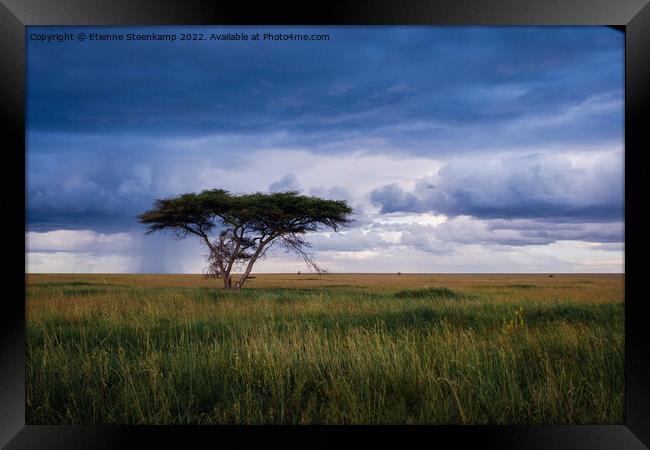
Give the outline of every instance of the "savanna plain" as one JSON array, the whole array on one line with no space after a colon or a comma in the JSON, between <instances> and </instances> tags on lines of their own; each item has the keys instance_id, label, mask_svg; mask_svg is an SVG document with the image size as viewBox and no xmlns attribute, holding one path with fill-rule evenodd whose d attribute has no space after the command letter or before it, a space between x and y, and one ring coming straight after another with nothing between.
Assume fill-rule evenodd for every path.
<instances>
[{"instance_id":1,"label":"savanna plain","mask_svg":"<svg viewBox=\"0 0 650 450\"><path fill-rule=\"evenodd\" d=\"M197 275L31 274L26 276L26 418L28 424L569 424L622 424L624 407L624 276L620 274L581 275L345 274L257 274L239 291L220 290L220 282Z\"/></svg>"}]
</instances>

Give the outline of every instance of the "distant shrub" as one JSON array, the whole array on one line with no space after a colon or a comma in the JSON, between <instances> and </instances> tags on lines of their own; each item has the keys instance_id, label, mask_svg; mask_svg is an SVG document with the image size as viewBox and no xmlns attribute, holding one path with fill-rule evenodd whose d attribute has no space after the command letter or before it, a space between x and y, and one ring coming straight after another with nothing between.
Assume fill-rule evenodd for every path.
<instances>
[{"instance_id":1,"label":"distant shrub","mask_svg":"<svg viewBox=\"0 0 650 450\"><path fill-rule=\"evenodd\" d=\"M405 290L399 291L395 293L395 298L446 298L459 299L463 297L463 295L448 288L444 287L432 287L428 288Z\"/></svg>"}]
</instances>

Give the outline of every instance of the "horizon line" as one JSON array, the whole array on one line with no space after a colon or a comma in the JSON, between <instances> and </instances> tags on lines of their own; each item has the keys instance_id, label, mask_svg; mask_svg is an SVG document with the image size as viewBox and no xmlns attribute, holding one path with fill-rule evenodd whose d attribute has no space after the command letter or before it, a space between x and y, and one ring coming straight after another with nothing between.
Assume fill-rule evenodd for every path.
<instances>
[{"instance_id":1,"label":"horizon line","mask_svg":"<svg viewBox=\"0 0 650 450\"><path fill-rule=\"evenodd\" d=\"M331 275L354 275L358 274L371 275L609 275L625 275L625 272L329 272L321 274L310 272L299 272L262 272L249 275L249 278L258 275L318 275L322 276ZM200 275L205 275L201 273L168 273L146 272L25 272L25 275ZM241 275L237 273L232 275Z\"/></svg>"}]
</instances>

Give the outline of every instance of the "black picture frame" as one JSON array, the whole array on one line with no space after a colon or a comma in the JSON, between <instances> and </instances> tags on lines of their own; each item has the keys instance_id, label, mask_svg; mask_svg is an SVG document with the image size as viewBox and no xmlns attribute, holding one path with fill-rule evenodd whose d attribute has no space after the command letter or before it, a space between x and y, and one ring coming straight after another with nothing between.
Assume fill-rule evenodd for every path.
<instances>
[{"instance_id":1,"label":"black picture frame","mask_svg":"<svg viewBox=\"0 0 650 450\"><path fill-rule=\"evenodd\" d=\"M638 202L644 168L640 158L650 147L647 124L650 116L650 7L647 0L578 0L570 2L563 0L448 0L435 2L422 0L329 1L316 5L306 2L295 5L262 3L254 8L241 1L210 2L157 0L104 2L100 0L2 0L0 7L0 75L2 120L7 130L3 136L5 175L2 180L6 200L10 203L3 222L6 231L8 252L5 281L12 288L4 291L0 348L0 443L8 449L57 448L75 449L140 447L153 444L160 448L195 448L201 442L212 447L226 445L226 438L235 439L239 447L252 446L252 438L289 445L297 440L308 440L310 446L328 445L361 434L362 439L397 445L411 445L421 442L432 446L446 441L455 447L586 449L642 449L650 445L650 342L643 312L643 258L646 248L641 230L643 205ZM368 427L192 427L60 426L25 425L25 345L24 276L25 198L17 194L19 184L25 182L25 27L31 25L155 25L233 24L374 25L403 24L438 25L610 25L625 33L626 50L625 103L625 231L628 242L625 253L625 369L625 422L620 425Z\"/></svg>"}]
</instances>

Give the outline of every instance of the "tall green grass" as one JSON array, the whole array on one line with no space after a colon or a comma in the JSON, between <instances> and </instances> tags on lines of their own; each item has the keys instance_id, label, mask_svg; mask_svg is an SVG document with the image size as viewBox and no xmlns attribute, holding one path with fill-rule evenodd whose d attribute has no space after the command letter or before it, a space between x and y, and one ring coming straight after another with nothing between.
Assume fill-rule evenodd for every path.
<instances>
[{"instance_id":1,"label":"tall green grass","mask_svg":"<svg viewBox=\"0 0 650 450\"><path fill-rule=\"evenodd\" d=\"M27 424L388 424L623 423L624 368L623 302L589 302L567 298L528 298L522 288L510 288L509 294L474 291L470 294L446 288L401 291L386 289L381 292L352 287L305 289L249 289L236 292L200 288L152 288L83 283L45 283L28 286L27 323Z\"/></svg>"}]
</instances>

